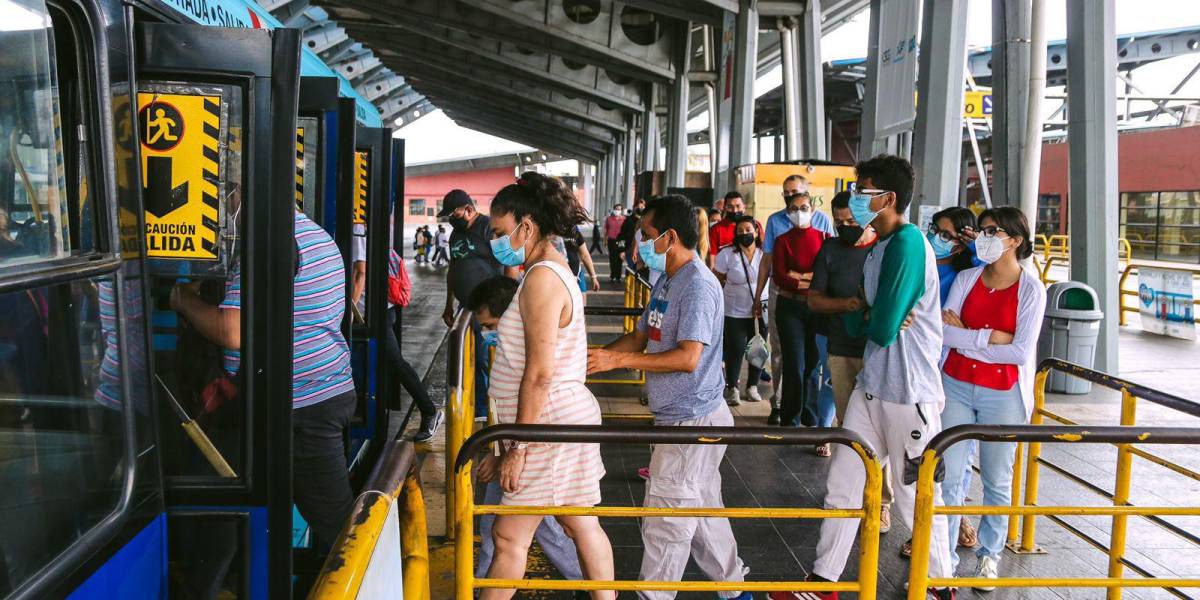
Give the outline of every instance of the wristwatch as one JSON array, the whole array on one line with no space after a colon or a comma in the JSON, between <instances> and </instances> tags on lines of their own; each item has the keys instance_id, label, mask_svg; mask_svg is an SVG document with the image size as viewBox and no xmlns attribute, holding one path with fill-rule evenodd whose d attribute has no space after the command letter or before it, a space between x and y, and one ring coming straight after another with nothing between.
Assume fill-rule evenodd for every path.
<instances>
[{"instance_id":1,"label":"wristwatch","mask_svg":"<svg viewBox=\"0 0 1200 600\"><path fill-rule=\"evenodd\" d=\"M516 442L510 441L508 445L508 450L526 450L530 444L527 442Z\"/></svg>"}]
</instances>

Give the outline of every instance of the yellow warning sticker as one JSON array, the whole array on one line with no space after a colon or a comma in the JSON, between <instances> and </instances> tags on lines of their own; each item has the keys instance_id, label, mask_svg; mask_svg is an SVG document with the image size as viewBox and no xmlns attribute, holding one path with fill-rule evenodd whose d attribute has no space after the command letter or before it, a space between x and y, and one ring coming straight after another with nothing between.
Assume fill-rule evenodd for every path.
<instances>
[{"instance_id":1,"label":"yellow warning sticker","mask_svg":"<svg viewBox=\"0 0 1200 600\"><path fill-rule=\"evenodd\" d=\"M296 131L295 152L296 150L295 179L295 197L297 210L304 211L304 178L305 156L304 152L305 132L305 127L298 127Z\"/></svg>"},{"instance_id":2,"label":"yellow warning sticker","mask_svg":"<svg viewBox=\"0 0 1200 600\"><path fill-rule=\"evenodd\" d=\"M369 175L369 151L355 151L355 185L353 222L357 224L363 224L366 222Z\"/></svg>"},{"instance_id":3,"label":"yellow warning sticker","mask_svg":"<svg viewBox=\"0 0 1200 600\"><path fill-rule=\"evenodd\" d=\"M221 172L220 149L222 96L196 93L139 92L138 97L143 195L145 206L146 245L147 256L153 258L218 260L219 189Z\"/></svg>"}]
</instances>

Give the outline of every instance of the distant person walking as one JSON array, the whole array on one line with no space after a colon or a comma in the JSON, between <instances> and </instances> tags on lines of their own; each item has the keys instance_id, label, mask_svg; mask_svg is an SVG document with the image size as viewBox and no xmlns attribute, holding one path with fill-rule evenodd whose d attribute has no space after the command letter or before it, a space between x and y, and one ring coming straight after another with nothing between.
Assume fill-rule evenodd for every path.
<instances>
[{"instance_id":1,"label":"distant person walking","mask_svg":"<svg viewBox=\"0 0 1200 600\"><path fill-rule=\"evenodd\" d=\"M621 254L624 250L624 242L620 235L625 218L622 205L616 204L605 220L605 236L607 240L607 247L610 266L610 281L614 283L620 281L622 272L621 265Z\"/></svg>"},{"instance_id":2,"label":"distant person walking","mask_svg":"<svg viewBox=\"0 0 1200 600\"><path fill-rule=\"evenodd\" d=\"M432 260L436 267L449 263L449 236L443 225L439 224L435 236L435 251Z\"/></svg>"}]
</instances>

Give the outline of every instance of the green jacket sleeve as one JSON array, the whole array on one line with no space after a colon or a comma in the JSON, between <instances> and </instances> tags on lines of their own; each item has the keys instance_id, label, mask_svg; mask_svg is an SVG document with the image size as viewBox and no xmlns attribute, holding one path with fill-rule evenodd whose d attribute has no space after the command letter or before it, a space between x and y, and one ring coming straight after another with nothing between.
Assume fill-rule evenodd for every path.
<instances>
[{"instance_id":1,"label":"green jacket sleeve","mask_svg":"<svg viewBox=\"0 0 1200 600\"><path fill-rule=\"evenodd\" d=\"M896 232L885 250L882 260L877 291L866 328L868 339L881 347L887 347L898 337L902 323L925 292L925 242L915 226L907 225Z\"/></svg>"}]
</instances>

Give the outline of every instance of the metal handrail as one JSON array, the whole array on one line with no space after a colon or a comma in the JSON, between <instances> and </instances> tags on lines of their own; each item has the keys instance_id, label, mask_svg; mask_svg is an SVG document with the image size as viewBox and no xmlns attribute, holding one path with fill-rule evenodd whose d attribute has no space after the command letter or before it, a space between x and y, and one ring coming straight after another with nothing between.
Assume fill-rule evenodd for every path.
<instances>
[{"instance_id":1,"label":"metal handrail","mask_svg":"<svg viewBox=\"0 0 1200 600\"><path fill-rule=\"evenodd\" d=\"M1133 457L1140 457L1196 481L1200 481L1200 474L1137 446L1132 442L1115 442L1118 451L1114 486L1111 494L1102 488L1041 457L1041 442L1033 439L1023 446L1018 444L1014 462L1012 506L1037 506L1040 480L1040 466L1045 466L1117 505L1129 506ZM1050 371L1055 370L1122 393L1121 426L1127 429L1136 426L1136 407L1139 399L1195 417L1200 417L1200 403L1196 402L1060 359L1048 358L1039 363L1034 382L1034 404L1029 427L1049 428L1042 423L1047 418L1067 426L1075 426L1079 424L1046 408L1046 385ZM1126 565L1145 576L1147 571L1124 558L1127 523L1126 515L1115 515L1112 528L1112 542L1107 547L1068 524L1055 514L1045 514L1077 536L1110 554L1109 577L1118 577ZM1037 513L1021 513L1021 519L1010 519L1007 538L1008 547L1019 553L1039 552L1036 542L1036 527ZM1161 518L1160 513L1137 515L1199 546L1200 538ZM1119 591L1109 593L1109 600L1116 600L1120 595Z\"/></svg>"},{"instance_id":2,"label":"metal handrail","mask_svg":"<svg viewBox=\"0 0 1200 600\"><path fill-rule=\"evenodd\" d=\"M918 474L914 515L912 559L908 593L908 600L924 600L928 587L1108 587L1110 598L1119 598L1122 587L1198 587L1200 579L1157 579L1143 571L1144 578L1121 578L1124 561L1124 521L1128 516L1163 515L1200 516L1200 507L1136 507L1115 499L1112 507L1073 506L1069 507L1015 506L939 506L934 490L937 464L947 449L956 443L971 440L987 442L1023 442L1031 445L1045 443L1108 443L1127 446L1135 442L1154 444L1188 445L1200 442L1200 428L1164 427L1149 428L1022 425L962 425L943 430L930 441L924 451ZM953 578L928 578L929 552L932 541L932 526L936 515L1033 515L1067 515L1112 516L1114 520L1108 578Z\"/></svg>"},{"instance_id":3,"label":"metal handrail","mask_svg":"<svg viewBox=\"0 0 1200 600\"><path fill-rule=\"evenodd\" d=\"M463 447L455 466L456 503L454 507L459 535L455 550L457 599L470 599L475 588L546 590L606 590L629 591L671 590L688 591L771 591L783 589L803 591L856 591L863 600L876 598L882 473L878 458L868 442L851 430L839 428L705 427L554 425L500 425L486 428L472 435ZM581 515L605 517L689 516L694 517L762 518L860 518L859 580L855 582L817 582L799 581L755 582L593 581L474 579L472 530L473 516L484 514ZM863 462L866 473L862 506L848 509L706 508L581 507L475 505L470 469L474 456L489 444L506 440L548 443L687 444L765 445L811 445L837 443L853 448Z\"/></svg>"},{"instance_id":4,"label":"metal handrail","mask_svg":"<svg viewBox=\"0 0 1200 600\"><path fill-rule=\"evenodd\" d=\"M473 429L475 393L474 368L474 337L471 330L472 313L460 308L455 317L448 340L447 356L448 360L447 385L445 451L446 455L446 480L451 481L453 477L453 465L464 440L469 436ZM455 539L453 512L448 510L446 514L446 534L448 539ZM454 490L449 486L446 490L446 506L454 506Z\"/></svg>"},{"instance_id":5,"label":"metal handrail","mask_svg":"<svg viewBox=\"0 0 1200 600\"><path fill-rule=\"evenodd\" d=\"M339 535L325 561L319 576L308 595L309 600L342 600L356 597L367 573L376 545L387 524L387 515L393 504L399 504L405 598L424 600L429 599L428 549L425 531L424 507L415 469L416 455L414 444L406 440L392 440L385 445L381 457L370 474L362 492L355 501L345 526Z\"/></svg>"}]
</instances>

